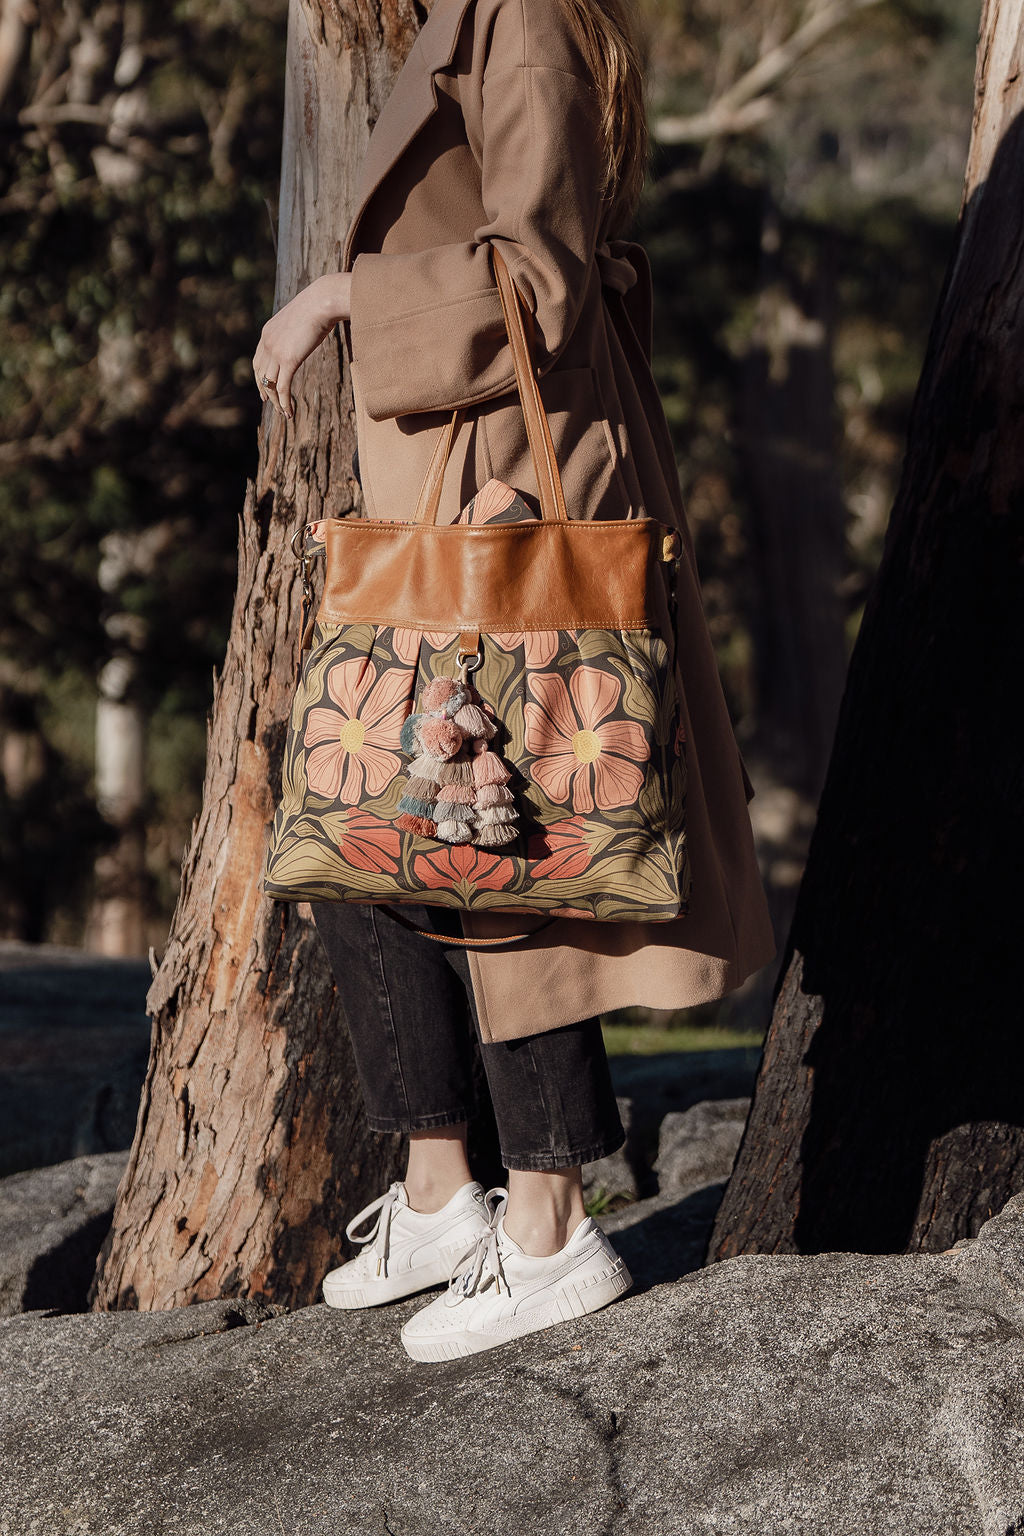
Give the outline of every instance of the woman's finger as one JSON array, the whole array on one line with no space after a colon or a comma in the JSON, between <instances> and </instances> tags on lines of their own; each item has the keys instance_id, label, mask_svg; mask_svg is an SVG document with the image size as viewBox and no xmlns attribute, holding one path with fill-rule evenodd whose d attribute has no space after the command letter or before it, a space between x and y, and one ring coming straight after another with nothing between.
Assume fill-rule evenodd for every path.
<instances>
[{"instance_id":1,"label":"woman's finger","mask_svg":"<svg viewBox=\"0 0 1024 1536\"><path fill-rule=\"evenodd\" d=\"M284 363L281 367L277 377L276 386L276 393L280 407L286 418L291 419L294 414L294 409L291 394L291 385L296 369L295 363Z\"/></svg>"},{"instance_id":2,"label":"woman's finger","mask_svg":"<svg viewBox=\"0 0 1024 1536\"><path fill-rule=\"evenodd\" d=\"M282 410L277 391L277 383L281 366L265 353L257 367L254 362L254 371L261 396L264 401L270 403L275 409Z\"/></svg>"}]
</instances>

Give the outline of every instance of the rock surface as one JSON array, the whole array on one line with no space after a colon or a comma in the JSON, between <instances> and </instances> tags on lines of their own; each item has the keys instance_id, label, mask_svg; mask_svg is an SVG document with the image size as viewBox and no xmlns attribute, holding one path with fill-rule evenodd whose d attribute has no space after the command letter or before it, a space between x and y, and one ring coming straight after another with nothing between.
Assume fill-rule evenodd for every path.
<instances>
[{"instance_id":1,"label":"rock surface","mask_svg":"<svg viewBox=\"0 0 1024 1536\"><path fill-rule=\"evenodd\" d=\"M53 1308L67 1312L82 1309L93 1274L97 1255L110 1224L117 1187L129 1157L126 1150L74 1159L50 1167L14 1174L0 1181L0 1317L24 1311Z\"/></svg>"},{"instance_id":2,"label":"rock surface","mask_svg":"<svg viewBox=\"0 0 1024 1536\"><path fill-rule=\"evenodd\" d=\"M4 1456L0 1462L1 1536L418 1536L516 1536L541 1531L566 1536L782 1536L908 1536L1016 1536L1024 1527L1024 1199L1021 1195L971 1239L939 1255L745 1256L661 1285L638 1263L635 1291L603 1312L465 1361L438 1366L415 1365L402 1354L397 1331L418 1300L364 1313L338 1313L320 1305L285 1313L237 1302L211 1302L166 1313L48 1316L37 1312L0 1322Z\"/></svg>"}]
</instances>

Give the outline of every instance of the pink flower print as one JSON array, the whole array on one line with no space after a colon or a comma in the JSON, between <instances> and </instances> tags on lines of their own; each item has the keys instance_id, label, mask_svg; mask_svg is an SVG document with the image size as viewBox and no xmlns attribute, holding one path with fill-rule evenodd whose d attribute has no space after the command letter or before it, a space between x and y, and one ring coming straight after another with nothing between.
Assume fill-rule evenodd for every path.
<instances>
[{"instance_id":1,"label":"pink flower print","mask_svg":"<svg viewBox=\"0 0 1024 1536\"><path fill-rule=\"evenodd\" d=\"M633 803L642 786L645 772L640 765L649 760L650 745L639 722L608 720L622 692L619 679L593 666L580 666L572 673L568 689L561 675L550 673L528 676L528 688L538 702L525 704L525 746L535 759L531 769L534 780L552 800L563 804L571 800L574 811L588 815L596 806L605 810Z\"/></svg>"},{"instance_id":2,"label":"pink flower print","mask_svg":"<svg viewBox=\"0 0 1024 1536\"><path fill-rule=\"evenodd\" d=\"M545 630L528 632L507 632L497 633L490 637L504 652L512 651L522 644L527 670L538 670L550 665L558 653L559 645L559 630Z\"/></svg>"},{"instance_id":3,"label":"pink flower print","mask_svg":"<svg viewBox=\"0 0 1024 1536\"><path fill-rule=\"evenodd\" d=\"M422 642L436 650L444 650L457 638L457 632L423 632L409 628L394 628L393 633L393 645L396 657L406 665L413 665L417 660Z\"/></svg>"},{"instance_id":4,"label":"pink flower print","mask_svg":"<svg viewBox=\"0 0 1024 1536\"><path fill-rule=\"evenodd\" d=\"M575 877L588 868L592 861L592 854L586 832L586 823L580 815L565 819L530 837L528 844L528 858L536 861L531 870L531 875L536 878L567 879Z\"/></svg>"},{"instance_id":5,"label":"pink flower print","mask_svg":"<svg viewBox=\"0 0 1024 1536\"><path fill-rule=\"evenodd\" d=\"M436 852L418 856L413 863L414 876L428 889L446 889L457 890L464 901L469 899L475 889L502 890L514 876L515 868L511 859L483 852L467 844L441 848Z\"/></svg>"},{"instance_id":6,"label":"pink flower print","mask_svg":"<svg viewBox=\"0 0 1024 1536\"><path fill-rule=\"evenodd\" d=\"M388 667L379 678L369 660L358 657L336 663L327 673L326 686L331 705L316 706L309 711L303 743L307 749L306 777L314 794L355 806L365 791L371 797L381 794L402 763L394 749L399 748L401 727L411 707L412 674Z\"/></svg>"},{"instance_id":7,"label":"pink flower print","mask_svg":"<svg viewBox=\"0 0 1024 1536\"><path fill-rule=\"evenodd\" d=\"M347 812L339 845L342 856L349 865L366 871L378 873L397 873L400 850L400 834L397 828L377 816L357 810Z\"/></svg>"}]
</instances>

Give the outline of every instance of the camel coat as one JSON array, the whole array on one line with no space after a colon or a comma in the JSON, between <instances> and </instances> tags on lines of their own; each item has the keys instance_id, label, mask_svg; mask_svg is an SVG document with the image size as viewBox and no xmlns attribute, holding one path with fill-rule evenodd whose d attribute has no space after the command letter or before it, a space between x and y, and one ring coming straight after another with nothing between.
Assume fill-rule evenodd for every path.
<instances>
[{"instance_id":1,"label":"camel coat","mask_svg":"<svg viewBox=\"0 0 1024 1536\"><path fill-rule=\"evenodd\" d=\"M351 319L343 324L356 408L358 459L366 517L411 518L439 431L456 405L469 408L461 418L443 484L439 522L451 522L478 488L494 475L539 503L489 249L498 245L534 323L535 357L570 517L605 518L646 515L681 529L684 548L678 579L677 639L688 739L687 831L693 882L690 914L660 924L559 918L524 942L499 950L469 950L470 973L484 1040L519 1037L630 1004L675 1009L715 1000L774 958L775 945L746 808L751 791L730 724L705 619L669 432L651 369L652 301L650 263L638 242L606 238L606 206L599 198L598 121L591 78L554 0L436 0L370 136L340 269L352 272ZM491 937L520 931L540 920L475 912L462 914L466 936Z\"/></svg>"}]
</instances>

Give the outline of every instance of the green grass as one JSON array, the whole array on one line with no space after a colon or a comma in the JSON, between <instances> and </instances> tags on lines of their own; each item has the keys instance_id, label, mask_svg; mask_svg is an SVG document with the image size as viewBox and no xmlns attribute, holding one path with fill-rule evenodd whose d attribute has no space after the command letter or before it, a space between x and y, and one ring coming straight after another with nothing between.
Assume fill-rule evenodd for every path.
<instances>
[{"instance_id":1,"label":"green grass","mask_svg":"<svg viewBox=\"0 0 1024 1536\"><path fill-rule=\"evenodd\" d=\"M667 1028L617 1023L602 1026L608 1055L642 1054L647 1055L674 1052L683 1052L759 1047L763 1044L763 1036L759 1032L735 1030L711 1026L679 1026Z\"/></svg>"}]
</instances>

